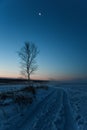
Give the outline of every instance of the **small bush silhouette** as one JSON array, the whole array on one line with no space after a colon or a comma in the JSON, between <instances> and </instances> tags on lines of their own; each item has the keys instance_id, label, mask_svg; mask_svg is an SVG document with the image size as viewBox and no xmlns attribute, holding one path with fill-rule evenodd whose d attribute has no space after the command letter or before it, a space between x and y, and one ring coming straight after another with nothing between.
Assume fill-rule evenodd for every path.
<instances>
[{"instance_id":1,"label":"small bush silhouette","mask_svg":"<svg viewBox=\"0 0 87 130\"><path fill-rule=\"evenodd\" d=\"M16 95L15 99L14 97L14 102L19 104L19 105L23 103L24 104L30 103L30 105L33 101L32 97L28 97L21 95Z\"/></svg>"},{"instance_id":2,"label":"small bush silhouette","mask_svg":"<svg viewBox=\"0 0 87 130\"><path fill-rule=\"evenodd\" d=\"M22 91L29 92L31 92L34 96L36 94L36 90L35 87L31 86L30 86L23 88Z\"/></svg>"}]
</instances>

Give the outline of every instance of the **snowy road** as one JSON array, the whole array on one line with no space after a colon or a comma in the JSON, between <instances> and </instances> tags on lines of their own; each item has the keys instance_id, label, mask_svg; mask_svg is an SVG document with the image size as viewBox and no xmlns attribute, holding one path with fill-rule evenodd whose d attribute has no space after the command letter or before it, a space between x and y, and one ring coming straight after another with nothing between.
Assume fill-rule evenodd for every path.
<instances>
[{"instance_id":1,"label":"snowy road","mask_svg":"<svg viewBox=\"0 0 87 130\"><path fill-rule=\"evenodd\" d=\"M15 125L12 126L12 125L7 129L4 130L12 130L10 129L15 130L77 130L76 125L76 124L73 118L73 114L71 108L69 104L69 100L68 99L67 94L64 90L60 89L54 89L54 91L53 91L40 102L34 107L33 108L30 112L30 110L25 113L22 118L24 119L19 123Z\"/></svg>"}]
</instances>

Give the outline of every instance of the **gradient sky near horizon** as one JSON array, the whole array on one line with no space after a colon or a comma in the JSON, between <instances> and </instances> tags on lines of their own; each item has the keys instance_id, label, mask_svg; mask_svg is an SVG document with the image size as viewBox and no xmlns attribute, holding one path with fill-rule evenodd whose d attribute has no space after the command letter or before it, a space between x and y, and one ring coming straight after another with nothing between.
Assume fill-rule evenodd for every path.
<instances>
[{"instance_id":1,"label":"gradient sky near horizon","mask_svg":"<svg viewBox=\"0 0 87 130\"><path fill-rule=\"evenodd\" d=\"M37 58L37 62L39 66L39 68L37 72L33 75L32 74L32 78L49 79L62 79L79 78L83 78L87 77L87 1L85 0L0 0L0 77L20 77L20 66L19 61L20 61L18 56L17 53L24 44L25 41L30 41L35 43L40 51L40 53Z\"/></svg>"}]
</instances>

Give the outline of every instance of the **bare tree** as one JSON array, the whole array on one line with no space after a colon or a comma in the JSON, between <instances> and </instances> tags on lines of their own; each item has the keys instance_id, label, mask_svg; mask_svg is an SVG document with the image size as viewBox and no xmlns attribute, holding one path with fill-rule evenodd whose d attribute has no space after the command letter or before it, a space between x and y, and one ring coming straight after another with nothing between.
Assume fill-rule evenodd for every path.
<instances>
[{"instance_id":1,"label":"bare tree","mask_svg":"<svg viewBox=\"0 0 87 130\"><path fill-rule=\"evenodd\" d=\"M27 77L28 80L30 80L30 76L33 72L37 70L38 66L37 65L36 58L39 52L38 49L35 44L29 42L25 42L24 46L22 47L18 53L19 56L21 60L20 65L21 63L21 71L22 69L21 74L24 75L26 77Z\"/></svg>"}]
</instances>

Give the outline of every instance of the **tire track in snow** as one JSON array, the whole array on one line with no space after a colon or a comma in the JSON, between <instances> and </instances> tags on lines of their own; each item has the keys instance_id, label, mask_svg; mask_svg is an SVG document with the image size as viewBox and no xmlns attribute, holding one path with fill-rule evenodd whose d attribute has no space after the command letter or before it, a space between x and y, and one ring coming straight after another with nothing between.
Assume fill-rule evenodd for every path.
<instances>
[{"instance_id":1,"label":"tire track in snow","mask_svg":"<svg viewBox=\"0 0 87 130\"><path fill-rule=\"evenodd\" d=\"M56 119L55 123L57 128L57 130L77 130L77 126L75 121L73 117L73 113L71 108L67 94L68 93L63 90L63 102L62 100L63 103L60 110L59 115L60 116Z\"/></svg>"},{"instance_id":2,"label":"tire track in snow","mask_svg":"<svg viewBox=\"0 0 87 130\"><path fill-rule=\"evenodd\" d=\"M55 129L56 130L55 123L54 125L54 120L56 117L56 115L61 105L62 97L62 91L58 90L60 91L55 91L57 92L53 94L56 94L52 96L52 100L53 101L49 102L48 107L48 109L44 110L47 112L43 113L43 114L38 120L36 124L32 130L54 130Z\"/></svg>"},{"instance_id":3,"label":"tire track in snow","mask_svg":"<svg viewBox=\"0 0 87 130\"><path fill-rule=\"evenodd\" d=\"M66 118L65 123L64 130L77 130L77 128L76 121L74 120L72 108L71 108L69 100L68 95L65 91L63 97L64 110L65 112L65 120Z\"/></svg>"}]
</instances>

